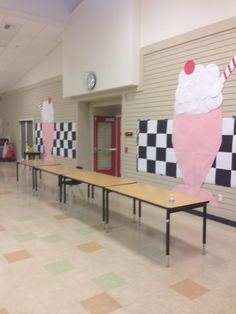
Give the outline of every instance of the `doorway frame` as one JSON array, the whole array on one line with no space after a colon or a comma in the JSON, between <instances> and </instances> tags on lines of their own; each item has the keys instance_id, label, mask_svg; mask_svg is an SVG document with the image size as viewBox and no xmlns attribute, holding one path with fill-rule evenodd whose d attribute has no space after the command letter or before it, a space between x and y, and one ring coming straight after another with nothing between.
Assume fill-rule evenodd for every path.
<instances>
[{"instance_id":1,"label":"doorway frame","mask_svg":"<svg viewBox=\"0 0 236 314\"><path fill-rule=\"evenodd\" d=\"M32 122L32 132L33 146L35 142L34 140L35 140L34 134L35 135L34 129L35 123L34 124L34 119L33 117L29 117L27 118L21 118L18 120L19 136L19 151L20 159L23 159L24 157L22 153L23 153L22 150L23 149L22 146L22 136L21 123L24 122Z\"/></svg>"},{"instance_id":2,"label":"doorway frame","mask_svg":"<svg viewBox=\"0 0 236 314\"><path fill-rule=\"evenodd\" d=\"M94 116L93 119L93 131L94 129L93 136L93 165L94 171L95 171L119 177L120 175L120 154L121 132L121 116L119 115L115 115L113 116ZM111 169L108 169L100 170L97 168L98 160L98 139L97 135L98 129L96 124L100 122L110 123L112 124L111 137L111 148L115 148L115 151L111 151Z\"/></svg>"},{"instance_id":3,"label":"doorway frame","mask_svg":"<svg viewBox=\"0 0 236 314\"><path fill-rule=\"evenodd\" d=\"M90 131L91 144L90 148L91 164L91 168L94 172L94 161L93 157L94 139L94 116L100 116L119 117L120 121L121 128L120 141L120 158L119 163L120 171L119 176L122 172L122 168L121 170L122 163L122 159L121 161L122 156L121 152L122 146L122 124L123 120L122 116L123 108L123 99L122 95L113 95L115 96L104 98L98 99L92 100L94 101L89 102L89 113L90 127L91 133Z\"/></svg>"}]
</instances>

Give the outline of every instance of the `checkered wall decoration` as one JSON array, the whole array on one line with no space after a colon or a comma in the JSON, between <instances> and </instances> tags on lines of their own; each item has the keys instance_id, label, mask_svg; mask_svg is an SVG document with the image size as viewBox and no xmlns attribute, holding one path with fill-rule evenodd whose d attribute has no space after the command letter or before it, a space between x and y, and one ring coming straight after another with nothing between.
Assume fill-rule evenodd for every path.
<instances>
[{"instance_id":1,"label":"checkered wall decoration","mask_svg":"<svg viewBox=\"0 0 236 314\"><path fill-rule=\"evenodd\" d=\"M137 171L141 171L158 174L166 176L181 177L181 172L176 162L176 158L172 143L172 130L173 120L168 119L164 120L137 120ZM222 144L213 164L206 178L205 182L230 187L236 187L236 121L232 118L223 118L222 135Z\"/></svg>"},{"instance_id":2,"label":"checkered wall decoration","mask_svg":"<svg viewBox=\"0 0 236 314\"><path fill-rule=\"evenodd\" d=\"M76 127L74 122L69 122L67 123L55 123L54 126L54 130L53 151L53 155L56 155L61 157L76 158Z\"/></svg>"},{"instance_id":3,"label":"checkered wall decoration","mask_svg":"<svg viewBox=\"0 0 236 314\"><path fill-rule=\"evenodd\" d=\"M65 123L54 123L54 135L52 153L54 155L62 157L66 157L75 159L76 157L76 127L75 122L67 122ZM36 123L35 126L35 143L37 151L44 152L43 145L42 128L42 124L40 123Z\"/></svg>"},{"instance_id":4,"label":"checkered wall decoration","mask_svg":"<svg viewBox=\"0 0 236 314\"><path fill-rule=\"evenodd\" d=\"M35 123L35 141L36 151L39 152L43 153L44 151L43 145L42 130L42 124L40 123Z\"/></svg>"}]
</instances>

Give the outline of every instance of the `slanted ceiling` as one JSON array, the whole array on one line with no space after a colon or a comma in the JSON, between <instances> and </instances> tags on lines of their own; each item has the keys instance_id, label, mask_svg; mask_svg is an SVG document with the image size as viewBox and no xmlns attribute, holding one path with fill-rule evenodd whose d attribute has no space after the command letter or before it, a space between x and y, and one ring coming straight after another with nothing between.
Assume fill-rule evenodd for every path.
<instances>
[{"instance_id":1,"label":"slanted ceiling","mask_svg":"<svg viewBox=\"0 0 236 314\"><path fill-rule=\"evenodd\" d=\"M59 0L55 1L41 0L42 1L34 0L27 1L23 0L0 0L0 88L0 94L14 88L18 81L37 65L60 44L63 32L68 25L71 11L83 0Z\"/></svg>"},{"instance_id":2,"label":"slanted ceiling","mask_svg":"<svg viewBox=\"0 0 236 314\"><path fill-rule=\"evenodd\" d=\"M0 85L0 94L14 88L15 84L35 66L39 64L49 53L59 45L62 33L67 25L58 23L18 16L9 13L2 15L0 9L0 78L1 76Z\"/></svg>"},{"instance_id":3,"label":"slanted ceiling","mask_svg":"<svg viewBox=\"0 0 236 314\"><path fill-rule=\"evenodd\" d=\"M5 21L4 21L0 23L0 47L4 47L3 48L7 47L7 46L13 38L15 36L22 25Z\"/></svg>"}]
</instances>

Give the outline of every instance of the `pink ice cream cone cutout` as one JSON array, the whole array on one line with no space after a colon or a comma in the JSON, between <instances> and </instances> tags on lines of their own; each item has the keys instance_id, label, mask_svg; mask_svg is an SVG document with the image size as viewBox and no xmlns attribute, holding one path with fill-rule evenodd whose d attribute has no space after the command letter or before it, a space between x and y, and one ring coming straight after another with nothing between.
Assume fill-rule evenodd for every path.
<instances>
[{"instance_id":1,"label":"pink ice cream cone cutout","mask_svg":"<svg viewBox=\"0 0 236 314\"><path fill-rule=\"evenodd\" d=\"M53 103L51 97L49 97L48 100L43 102L42 105L42 132L44 149L45 153L44 156L44 160L50 161L53 160L52 157L51 153L53 145L54 125L54 110Z\"/></svg>"},{"instance_id":2,"label":"pink ice cream cone cutout","mask_svg":"<svg viewBox=\"0 0 236 314\"><path fill-rule=\"evenodd\" d=\"M213 163L221 144L222 138L222 103L223 99L222 92L224 83L236 66L236 55L230 62L223 74L220 76L218 65L212 64L205 66L201 65L195 65L193 60L188 61L179 75L178 84L175 95L175 111L173 121L173 135L172 140L177 160L183 179L183 184L176 187L175 190L195 196L204 198L209 200L211 206L218 206L218 203L210 192L203 188L202 185Z\"/></svg>"}]
</instances>

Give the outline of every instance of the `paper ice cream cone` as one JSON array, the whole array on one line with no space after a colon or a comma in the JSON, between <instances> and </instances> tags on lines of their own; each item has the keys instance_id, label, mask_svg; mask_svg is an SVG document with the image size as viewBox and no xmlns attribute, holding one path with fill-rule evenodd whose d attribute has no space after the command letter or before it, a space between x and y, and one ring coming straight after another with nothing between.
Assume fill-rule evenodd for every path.
<instances>
[{"instance_id":1,"label":"paper ice cream cone","mask_svg":"<svg viewBox=\"0 0 236 314\"><path fill-rule=\"evenodd\" d=\"M221 92L223 88L223 82L220 76L218 67L215 65L210 65L205 68L201 65L194 66L196 64L192 61L186 64L184 70L180 72L179 80L179 84L176 91L176 95L175 112L173 122L173 135L172 140L178 164L183 178L184 184L176 187L175 190L196 196L208 199L213 207L219 205L211 193L203 188L202 185L213 163L221 144L222 138L222 102L223 98Z\"/></svg>"}]
</instances>

